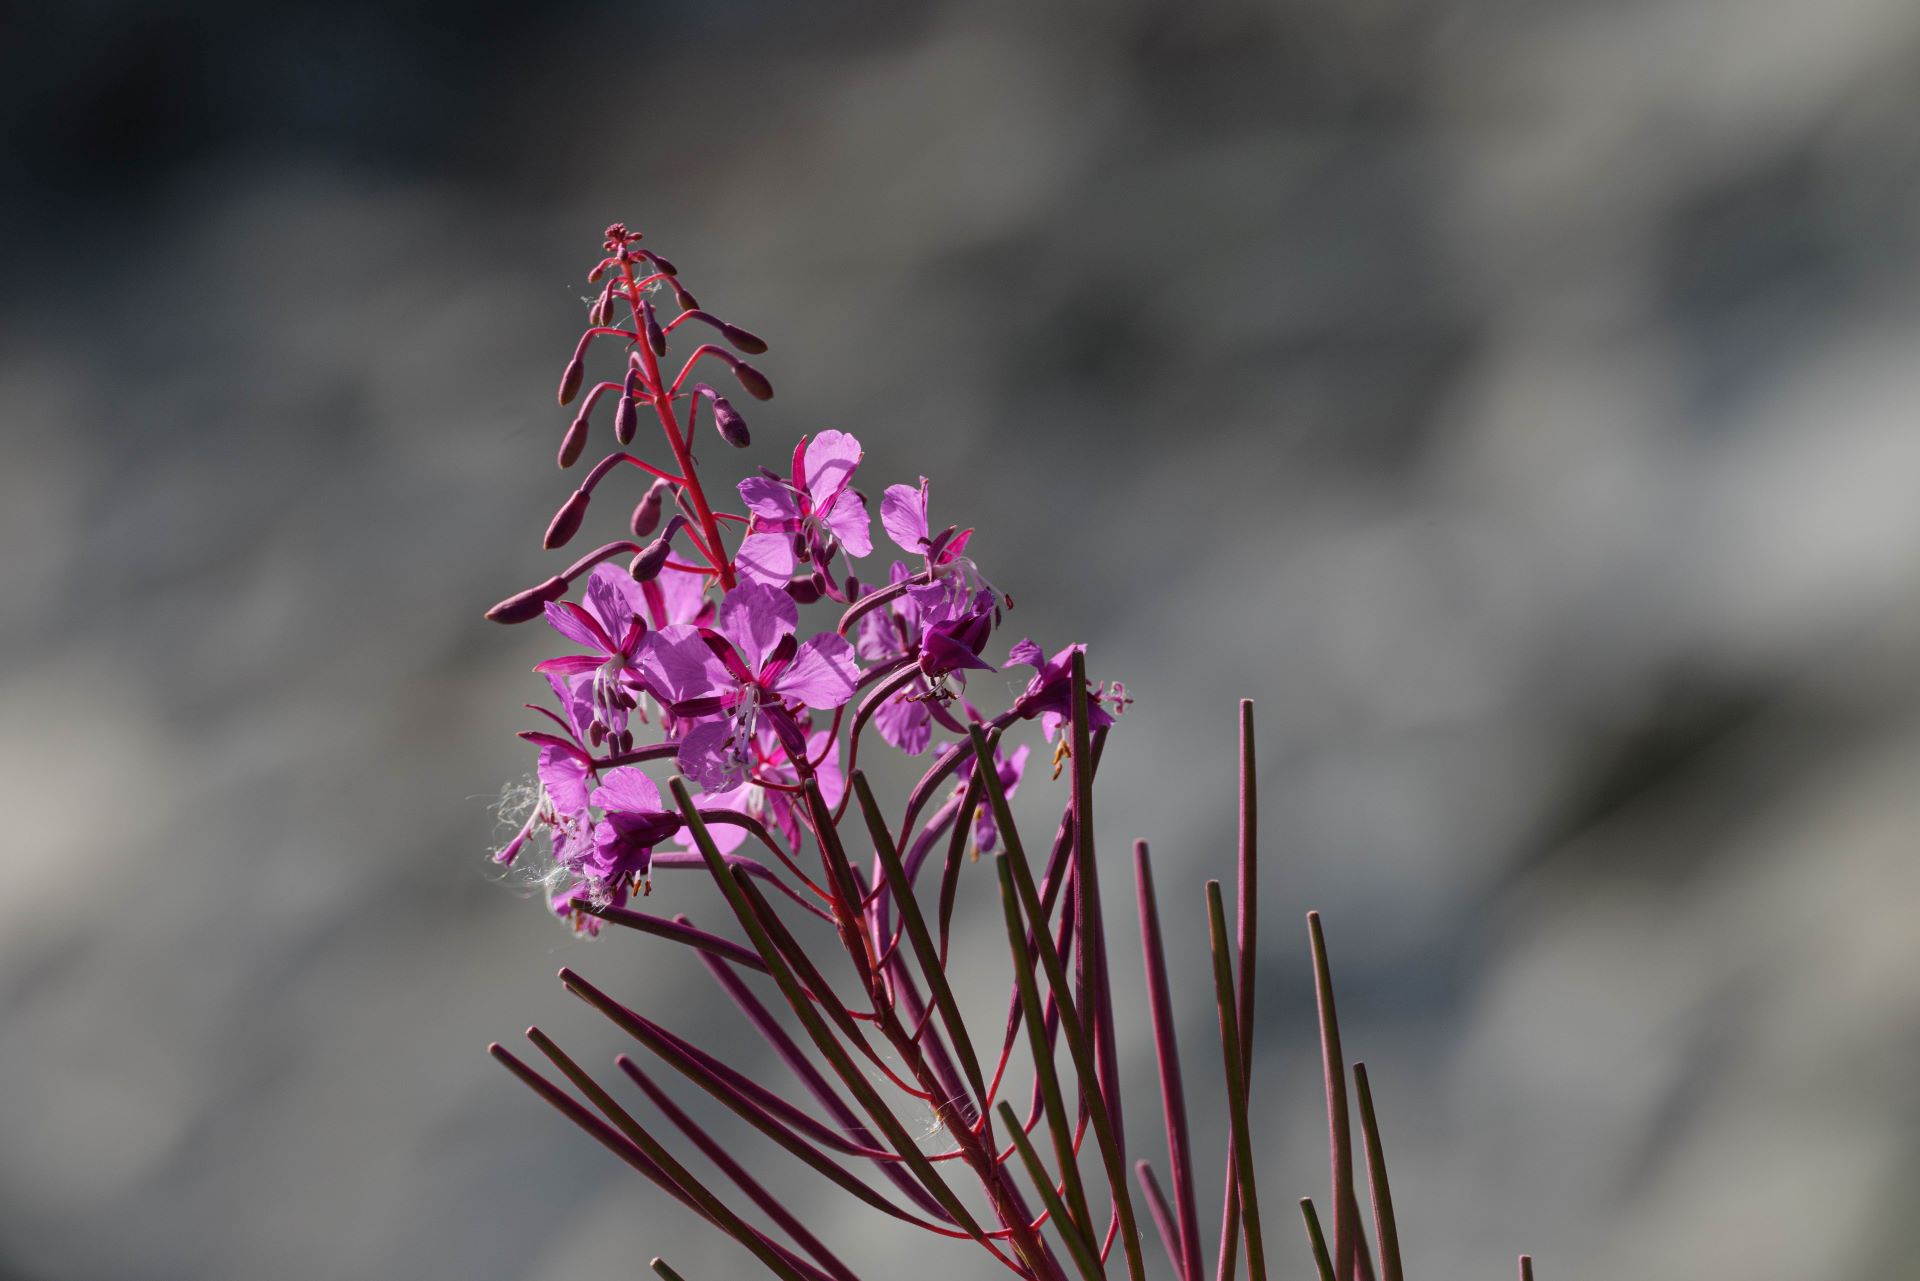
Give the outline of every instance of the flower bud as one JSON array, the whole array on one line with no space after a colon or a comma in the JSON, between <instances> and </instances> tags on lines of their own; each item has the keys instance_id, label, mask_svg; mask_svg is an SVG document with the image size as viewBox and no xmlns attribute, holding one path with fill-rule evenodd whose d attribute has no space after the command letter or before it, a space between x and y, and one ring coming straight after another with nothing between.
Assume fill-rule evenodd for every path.
<instances>
[{"instance_id":1,"label":"flower bud","mask_svg":"<svg viewBox=\"0 0 1920 1281\"><path fill-rule=\"evenodd\" d=\"M566 578L555 576L533 587L502 600L486 612L485 618L505 625L524 622L543 615L545 603L560 599L568 585Z\"/></svg>"},{"instance_id":2,"label":"flower bud","mask_svg":"<svg viewBox=\"0 0 1920 1281\"><path fill-rule=\"evenodd\" d=\"M735 376L746 391L755 398L763 401L771 399L773 395L773 388L765 376L746 362L737 361L732 365Z\"/></svg>"},{"instance_id":3,"label":"flower bud","mask_svg":"<svg viewBox=\"0 0 1920 1281\"><path fill-rule=\"evenodd\" d=\"M656 357L664 357L667 353L667 339L664 331L659 324L651 302L643 300L641 307L644 332L649 345Z\"/></svg>"},{"instance_id":4,"label":"flower bud","mask_svg":"<svg viewBox=\"0 0 1920 1281\"><path fill-rule=\"evenodd\" d=\"M583 406L583 412L574 419L563 436L557 458L560 469L570 468L577 461L583 452L588 438L590 424L587 411Z\"/></svg>"},{"instance_id":5,"label":"flower bud","mask_svg":"<svg viewBox=\"0 0 1920 1281\"><path fill-rule=\"evenodd\" d=\"M623 394L617 404L614 422L614 432L616 440L622 447L631 444L635 438L637 430L637 412L635 400L631 395Z\"/></svg>"},{"instance_id":6,"label":"flower bud","mask_svg":"<svg viewBox=\"0 0 1920 1281\"><path fill-rule=\"evenodd\" d=\"M563 546L578 532L588 508L590 497L586 490L576 490L561 506L552 519L543 539L543 548L550 550Z\"/></svg>"},{"instance_id":7,"label":"flower bud","mask_svg":"<svg viewBox=\"0 0 1920 1281\"><path fill-rule=\"evenodd\" d=\"M808 605L820 600L821 594L813 579L791 579L786 586L787 594L799 605Z\"/></svg>"},{"instance_id":8,"label":"flower bud","mask_svg":"<svg viewBox=\"0 0 1920 1281\"><path fill-rule=\"evenodd\" d=\"M764 340L744 329L726 322L717 322L722 335L737 349L748 354L762 354L768 350L768 346Z\"/></svg>"},{"instance_id":9,"label":"flower bud","mask_svg":"<svg viewBox=\"0 0 1920 1281\"><path fill-rule=\"evenodd\" d=\"M563 406L569 403L579 391L584 375L584 351L576 353L565 368L558 390L558 401Z\"/></svg>"},{"instance_id":10,"label":"flower bud","mask_svg":"<svg viewBox=\"0 0 1920 1281\"><path fill-rule=\"evenodd\" d=\"M669 482L656 480L633 510L630 522L630 528L635 540L645 539L655 531L659 524L664 494Z\"/></svg>"},{"instance_id":11,"label":"flower bud","mask_svg":"<svg viewBox=\"0 0 1920 1281\"><path fill-rule=\"evenodd\" d=\"M699 310L699 304L696 298L688 291L684 287L675 276L670 276L668 281L675 294L676 301L683 311Z\"/></svg>"},{"instance_id":12,"label":"flower bud","mask_svg":"<svg viewBox=\"0 0 1920 1281\"><path fill-rule=\"evenodd\" d=\"M644 250L643 255L648 258L659 272L669 276L677 276L677 268L666 258L650 250Z\"/></svg>"},{"instance_id":13,"label":"flower bud","mask_svg":"<svg viewBox=\"0 0 1920 1281\"><path fill-rule=\"evenodd\" d=\"M670 538L664 535L645 546L630 562L630 574L636 581L644 583L657 577L669 556L670 550Z\"/></svg>"},{"instance_id":14,"label":"flower bud","mask_svg":"<svg viewBox=\"0 0 1920 1281\"><path fill-rule=\"evenodd\" d=\"M750 435L745 421L724 397L715 394L712 399L715 426L722 438L729 444L737 448L747 448L750 444Z\"/></svg>"}]
</instances>

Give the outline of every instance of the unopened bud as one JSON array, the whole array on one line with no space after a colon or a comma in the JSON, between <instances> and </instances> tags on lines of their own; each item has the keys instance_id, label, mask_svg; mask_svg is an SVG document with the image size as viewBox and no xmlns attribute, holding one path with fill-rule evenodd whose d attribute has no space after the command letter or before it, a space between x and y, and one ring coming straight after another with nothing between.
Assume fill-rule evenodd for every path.
<instances>
[{"instance_id":1,"label":"unopened bud","mask_svg":"<svg viewBox=\"0 0 1920 1281\"><path fill-rule=\"evenodd\" d=\"M631 531L636 540L648 538L658 526L661 514L664 492L669 485L666 481L656 480L633 510L630 522Z\"/></svg>"},{"instance_id":2,"label":"unopened bud","mask_svg":"<svg viewBox=\"0 0 1920 1281\"><path fill-rule=\"evenodd\" d=\"M769 349L765 341L747 330L726 322L719 322L719 328L728 341L737 349L748 354L762 354Z\"/></svg>"},{"instance_id":3,"label":"unopened bud","mask_svg":"<svg viewBox=\"0 0 1920 1281\"><path fill-rule=\"evenodd\" d=\"M659 324L651 302L642 300L643 329L649 345L656 357L664 357L667 353L667 339L664 331Z\"/></svg>"},{"instance_id":4,"label":"unopened bud","mask_svg":"<svg viewBox=\"0 0 1920 1281\"><path fill-rule=\"evenodd\" d=\"M659 574L670 554L670 537L662 536L645 546L632 560L629 567L631 576L637 581L642 583L653 580Z\"/></svg>"},{"instance_id":5,"label":"unopened bud","mask_svg":"<svg viewBox=\"0 0 1920 1281\"><path fill-rule=\"evenodd\" d=\"M579 391L584 376L584 353L576 353L565 368L558 390L558 401L563 406L569 403Z\"/></svg>"},{"instance_id":6,"label":"unopened bud","mask_svg":"<svg viewBox=\"0 0 1920 1281\"><path fill-rule=\"evenodd\" d=\"M607 262L604 260L598 264L592 270L587 278L588 283L597 283L601 280L605 273L607 268Z\"/></svg>"},{"instance_id":7,"label":"unopened bud","mask_svg":"<svg viewBox=\"0 0 1920 1281\"><path fill-rule=\"evenodd\" d=\"M814 603L820 599L821 593L811 578L790 580L786 587L787 594L798 604L803 606Z\"/></svg>"},{"instance_id":8,"label":"unopened bud","mask_svg":"<svg viewBox=\"0 0 1920 1281\"><path fill-rule=\"evenodd\" d=\"M617 405L614 422L614 432L616 440L622 447L631 444L635 438L637 430L637 415L636 402L632 396L623 394Z\"/></svg>"},{"instance_id":9,"label":"unopened bud","mask_svg":"<svg viewBox=\"0 0 1920 1281\"><path fill-rule=\"evenodd\" d=\"M576 490L557 511L549 525L543 540L543 548L550 550L563 546L573 538L580 528L589 504L590 496L585 490Z\"/></svg>"},{"instance_id":10,"label":"unopened bud","mask_svg":"<svg viewBox=\"0 0 1920 1281\"><path fill-rule=\"evenodd\" d=\"M746 391L755 398L763 401L772 399L773 388L765 376L746 362L737 361L732 365L735 376Z\"/></svg>"},{"instance_id":11,"label":"unopened bud","mask_svg":"<svg viewBox=\"0 0 1920 1281\"><path fill-rule=\"evenodd\" d=\"M684 288L676 277L670 275L669 283L674 292L677 303L683 311L699 310L699 304L696 298Z\"/></svg>"},{"instance_id":12,"label":"unopened bud","mask_svg":"<svg viewBox=\"0 0 1920 1281\"><path fill-rule=\"evenodd\" d=\"M570 468L579 458L583 452L588 438L590 423L585 408L571 423L563 436L557 458L560 469Z\"/></svg>"},{"instance_id":13,"label":"unopened bud","mask_svg":"<svg viewBox=\"0 0 1920 1281\"><path fill-rule=\"evenodd\" d=\"M504 624L517 624L541 616L547 603L558 599L565 593L568 583L563 577L555 576L533 587L509 597L489 609L485 615L488 620Z\"/></svg>"},{"instance_id":14,"label":"unopened bud","mask_svg":"<svg viewBox=\"0 0 1920 1281\"><path fill-rule=\"evenodd\" d=\"M722 438L729 444L737 448L747 448L750 444L750 435L744 419L725 398L716 394L712 398L715 426Z\"/></svg>"},{"instance_id":15,"label":"unopened bud","mask_svg":"<svg viewBox=\"0 0 1920 1281\"><path fill-rule=\"evenodd\" d=\"M650 259L658 271L669 276L677 276L677 269L669 260L658 254L649 250L643 252L646 257Z\"/></svg>"}]
</instances>

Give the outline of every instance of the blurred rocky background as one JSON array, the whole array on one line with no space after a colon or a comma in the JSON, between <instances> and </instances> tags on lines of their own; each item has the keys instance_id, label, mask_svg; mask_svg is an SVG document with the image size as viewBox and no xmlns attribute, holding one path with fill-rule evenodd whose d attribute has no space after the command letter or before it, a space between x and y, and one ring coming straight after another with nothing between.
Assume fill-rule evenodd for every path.
<instances>
[{"instance_id":1,"label":"blurred rocky background","mask_svg":"<svg viewBox=\"0 0 1920 1281\"><path fill-rule=\"evenodd\" d=\"M1546 1278L1877 1279L1920 1275L1920 859L1920 10L1902 0L1181 4L166 4L93 1L15 11L0 49L0 547L0 759L14 799L0 854L0 1275L9 1278L634 1278L660 1252L697 1281L743 1275L745 1258L547 1112L481 1052L536 1019L597 1064L621 1044L552 980L566 962L714 1045L746 1043L695 967L648 939L583 944L486 872L495 789L530 765L516 730L542 640L481 622L486 604L550 571L537 536L567 487L550 462L565 416L552 402L604 223L640 225L713 308L768 337L779 398L752 416L759 462L825 425L863 437L870 486L933 475L938 517L980 525L978 555L1020 602L1004 639L1090 640L1095 675L1123 677L1138 698L1108 752L1103 815L1140 1151L1158 1154L1122 854L1133 835L1154 841L1173 927L1197 1108L1218 1106L1198 883L1230 858L1234 699L1259 700L1267 859L1260 1065L1262 1185L1291 1276L1308 1267L1288 1206L1325 1189L1302 910L1326 911L1351 1051L1373 1066L1409 1254L1423 1277L1502 1277L1530 1249ZM895 1233L808 1182L777 1177L870 1276L980 1277L974 1250ZM663 902L713 916L697 882L665 880ZM997 908L972 880L966 919L991 936ZM1209 1206L1222 1144L1201 1124Z\"/></svg>"}]
</instances>

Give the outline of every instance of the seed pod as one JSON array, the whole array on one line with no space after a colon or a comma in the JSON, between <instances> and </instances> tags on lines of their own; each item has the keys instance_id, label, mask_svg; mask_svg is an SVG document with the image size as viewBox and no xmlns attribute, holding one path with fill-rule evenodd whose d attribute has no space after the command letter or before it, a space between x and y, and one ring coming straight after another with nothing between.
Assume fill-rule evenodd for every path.
<instances>
[{"instance_id":1,"label":"seed pod","mask_svg":"<svg viewBox=\"0 0 1920 1281\"><path fill-rule=\"evenodd\" d=\"M655 531L659 523L664 495L669 483L662 480L656 480L633 510L630 522L630 528L635 540L645 539Z\"/></svg>"},{"instance_id":2,"label":"seed pod","mask_svg":"<svg viewBox=\"0 0 1920 1281\"><path fill-rule=\"evenodd\" d=\"M752 366L742 361L734 361L733 370L737 379L745 390L755 398L763 401L772 399L773 388L765 376Z\"/></svg>"},{"instance_id":3,"label":"seed pod","mask_svg":"<svg viewBox=\"0 0 1920 1281\"><path fill-rule=\"evenodd\" d=\"M486 619L504 624L515 624L543 615L545 604L558 599L567 589L567 580L556 575L533 587L502 600L486 612Z\"/></svg>"},{"instance_id":4,"label":"seed pod","mask_svg":"<svg viewBox=\"0 0 1920 1281\"><path fill-rule=\"evenodd\" d=\"M717 322L721 333L736 349L749 354L761 354L769 350L766 342L749 331L727 322Z\"/></svg>"},{"instance_id":5,"label":"seed pod","mask_svg":"<svg viewBox=\"0 0 1920 1281\"><path fill-rule=\"evenodd\" d=\"M584 352L577 352L565 368L558 390L558 401L563 406L569 403L579 391L584 373Z\"/></svg>"},{"instance_id":6,"label":"seed pod","mask_svg":"<svg viewBox=\"0 0 1920 1281\"><path fill-rule=\"evenodd\" d=\"M543 548L553 550L568 543L579 530L591 498L585 490L575 490L558 510L552 519L543 539Z\"/></svg>"},{"instance_id":7,"label":"seed pod","mask_svg":"<svg viewBox=\"0 0 1920 1281\"><path fill-rule=\"evenodd\" d=\"M745 421L724 397L714 394L712 400L715 426L722 438L729 444L737 448L747 448L750 444L750 435Z\"/></svg>"},{"instance_id":8,"label":"seed pod","mask_svg":"<svg viewBox=\"0 0 1920 1281\"><path fill-rule=\"evenodd\" d=\"M563 437L557 457L558 464L561 469L569 468L577 461L583 452L588 438L590 424L587 411L583 406L583 411L570 424Z\"/></svg>"}]
</instances>

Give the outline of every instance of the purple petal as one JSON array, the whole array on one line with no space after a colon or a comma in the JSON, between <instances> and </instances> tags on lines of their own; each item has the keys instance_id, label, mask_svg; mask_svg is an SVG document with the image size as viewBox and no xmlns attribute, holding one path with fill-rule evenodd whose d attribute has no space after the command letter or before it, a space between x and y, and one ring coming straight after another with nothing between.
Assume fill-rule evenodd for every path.
<instances>
[{"instance_id":1,"label":"purple petal","mask_svg":"<svg viewBox=\"0 0 1920 1281\"><path fill-rule=\"evenodd\" d=\"M671 571L660 574L641 587L647 601L649 622L656 629L682 623L697 623L708 603L707 592L708 580L704 575Z\"/></svg>"},{"instance_id":2,"label":"purple petal","mask_svg":"<svg viewBox=\"0 0 1920 1281\"><path fill-rule=\"evenodd\" d=\"M735 555L735 567L739 577L747 581L783 588L793 574L795 563L791 535L783 533L756 532L746 535Z\"/></svg>"},{"instance_id":3,"label":"purple petal","mask_svg":"<svg viewBox=\"0 0 1920 1281\"><path fill-rule=\"evenodd\" d=\"M658 789L650 777L638 768L627 766L610 771L592 797L593 804L602 810L652 814L665 812Z\"/></svg>"},{"instance_id":4,"label":"purple petal","mask_svg":"<svg viewBox=\"0 0 1920 1281\"><path fill-rule=\"evenodd\" d=\"M755 518L755 528L793 532L800 527L801 511L798 497L788 484L763 476L753 476L739 482L737 488L746 506Z\"/></svg>"},{"instance_id":5,"label":"purple petal","mask_svg":"<svg viewBox=\"0 0 1920 1281\"><path fill-rule=\"evenodd\" d=\"M763 583L749 582L737 586L722 600L714 629L731 642L749 668L757 672L781 638L794 634L798 620L797 606L785 591Z\"/></svg>"},{"instance_id":6,"label":"purple petal","mask_svg":"<svg viewBox=\"0 0 1920 1281\"><path fill-rule=\"evenodd\" d=\"M645 598L640 586L626 570L604 562L593 570L584 593L586 606L601 624L610 639L617 640L625 634L634 618L645 618Z\"/></svg>"},{"instance_id":7,"label":"purple petal","mask_svg":"<svg viewBox=\"0 0 1920 1281\"><path fill-rule=\"evenodd\" d=\"M554 747L542 747L538 758L537 775L558 812L563 815L579 814L588 808L589 797L586 785L588 770L586 765L571 754Z\"/></svg>"},{"instance_id":8,"label":"purple petal","mask_svg":"<svg viewBox=\"0 0 1920 1281\"><path fill-rule=\"evenodd\" d=\"M838 497L824 517L824 523L850 557L864 557L872 552L871 521L864 497L856 491L848 490Z\"/></svg>"},{"instance_id":9,"label":"purple petal","mask_svg":"<svg viewBox=\"0 0 1920 1281\"><path fill-rule=\"evenodd\" d=\"M862 456L862 449L857 439L850 434L831 429L818 433L806 445L803 463L806 485L816 511L829 507L850 482Z\"/></svg>"},{"instance_id":10,"label":"purple petal","mask_svg":"<svg viewBox=\"0 0 1920 1281\"><path fill-rule=\"evenodd\" d=\"M679 703L698 697L716 696L735 687L695 626L679 624L651 633L643 644L636 664L645 675L650 686L668 703Z\"/></svg>"},{"instance_id":11,"label":"purple petal","mask_svg":"<svg viewBox=\"0 0 1920 1281\"><path fill-rule=\"evenodd\" d=\"M693 727L681 742L678 754L678 763L682 772L708 792L719 791L741 784L745 773L731 750L736 730L732 719L727 717L700 723Z\"/></svg>"},{"instance_id":12,"label":"purple petal","mask_svg":"<svg viewBox=\"0 0 1920 1281\"><path fill-rule=\"evenodd\" d=\"M859 620L857 632L857 650L859 657L871 661L882 661L898 657L905 653L898 622L895 615L885 610L873 610Z\"/></svg>"},{"instance_id":13,"label":"purple petal","mask_svg":"<svg viewBox=\"0 0 1920 1281\"><path fill-rule=\"evenodd\" d=\"M1007 661L1007 665L1032 665L1040 674L1045 672L1047 660L1043 651L1029 639L1023 639L1012 647Z\"/></svg>"},{"instance_id":14,"label":"purple petal","mask_svg":"<svg viewBox=\"0 0 1920 1281\"><path fill-rule=\"evenodd\" d=\"M570 641L603 654L611 651L612 637L604 634L604 630L596 630L595 623L575 612L579 607L560 602L549 602L544 607L545 617L550 626Z\"/></svg>"},{"instance_id":15,"label":"purple petal","mask_svg":"<svg viewBox=\"0 0 1920 1281\"><path fill-rule=\"evenodd\" d=\"M886 488L881 505L881 524L891 539L909 554L923 554L929 540L927 480L922 476L919 488L897 484Z\"/></svg>"},{"instance_id":16,"label":"purple petal","mask_svg":"<svg viewBox=\"0 0 1920 1281\"><path fill-rule=\"evenodd\" d=\"M800 645L791 663L775 680L773 688L786 697L794 698L815 709L830 710L846 703L854 694L859 674L852 646L845 638L833 633L821 633Z\"/></svg>"},{"instance_id":17,"label":"purple petal","mask_svg":"<svg viewBox=\"0 0 1920 1281\"><path fill-rule=\"evenodd\" d=\"M808 736L807 743L808 760L820 762L815 768L817 781L824 799L829 806L837 806L845 794L845 777L839 757L839 745L831 729L823 729Z\"/></svg>"},{"instance_id":18,"label":"purple petal","mask_svg":"<svg viewBox=\"0 0 1920 1281\"><path fill-rule=\"evenodd\" d=\"M931 738L931 717L923 703L905 701L904 692L889 699L873 716L873 724L884 740L907 755L919 755L928 748Z\"/></svg>"},{"instance_id":19,"label":"purple petal","mask_svg":"<svg viewBox=\"0 0 1920 1281\"><path fill-rule=\"evenodd\" d=\"M607 660L598 655L568 655L545 660L535 665L534 671L547 675L572 676L594 671Z\"/></svg>"}]
</instances>

